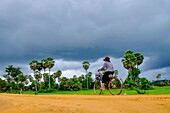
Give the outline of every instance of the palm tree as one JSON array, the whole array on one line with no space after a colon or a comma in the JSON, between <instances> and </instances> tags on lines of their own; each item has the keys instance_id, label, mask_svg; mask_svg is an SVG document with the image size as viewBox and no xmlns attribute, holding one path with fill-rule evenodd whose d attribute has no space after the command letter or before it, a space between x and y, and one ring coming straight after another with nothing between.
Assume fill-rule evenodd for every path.
<instances>
[{"instance_id":1,"label":"palm tree","mask_svg":"<svg viewBox=\"0 0 170 113\"><path fill-rule=\"evenodd\" d=\"M161 78L162 74L159 74L156 76L157 80L159 80Z\"/></svg>"},{"instance_id":2,"label":"palm tree","mask_svg":"<svg viewBox=\"0 0 170 113\"><path fill-rule=\"evenodd\" d=\"M37 80L40 82L40 88L41 86L41 82L42 76L41 71L43 68L42 62L38 62L37 65L37 69L39 72L41 76L38 77L41 77Z\"/></svg>"},{"instance_id":3,"label":"palm tree","mask_svg":"<svg viewBox=\"0 0 170 113\"><path fill-rule=\"evenodd\" d=\"M49 88L51 88L50 79L50 70L54 65L55 62L53 58L49 57L48 59L47 57L47 67L49 70Z\"/></svg>"},{"instance_id":4,"label":"palm tree","mask_svg":"<svg viewBox=\"0 0 170 113\"><path fill-rule=\"evenodd\" d=\"M131 76L133 76L132 73L133 68L136 66L136 62L137 60L134 54L131 50L130 50L126 51L126 53L124 55L124 56L122 60L123 66L127 69L129 74L128 77L129 78L131 78L131 81L133 77Z\"/></svg>"},{"instance_id":5,"label":"palm tree","mask_svg":"<svg viewBox=\"0 0 170 113\"><path fill-rule=\"evenodd\" d=\"M82 65L83 63L83 67L86 71L86 75L87 83L87 90L88 88L88 83L87 70L89 69L90 63L87 61L83 61Z\"/></svg>"},{"instance_id":6,"label":"palm tree","mask_svg":"<svg viewBox=\"0 0 170 113\"><path fill-rule=\"evenodd\" d=\"M58 78L59 79L62 74L62 71L60 70L56 71L58 72L53 73L53 77L54 79Z\"/></svg>"},{"instance_id":7,"label":"palm tree","mask_svg":"<svg viewBox=\"0 0 170 113\"><path fill-rule=\"evenodd\" d=\"M33 82L33 77L30 75L28 75L28 78L30 82Z\"/></svg>"},{"instance_id":8,"label":"palm tree","mask_svg":"<svg viewBox=\"0 0 170 113\"><path fill-rule=\"evenodd\" d=\"M20 82L20 86L21 90L20 88L20 95L22 92L22 88L24 87L25 83L23 82L26 82L26 76L22 73L18 75L18 82Z\"/></svg>"},{"instance_id":9,"label":"palm tree","mask_svg":"<svg viewBox=\"0 0 170 113\"><path fill-rule=\"evenodd\" d=\"M118 74L118 70L115 70L114 73L116 77Z\"/></svg>"},{"instance_id":10,"label":"palm tree","mask_svg":"<svg viewBox=\"0 0 170 113\"><path fill-rule=\"evenodd\" d=\"M35 72L37 68L37 65L38 61L37 60L33 60L29 63L31 70L35 71L34 72L34 78L35 76ZM35 81L35 85L36 91L37 93L37 83Z\"/></svg>"},{"instance_id":11,"label":"palm tree","mask_svg":"<svg viewBox=\"0 0 170 113\"><path fill-rule=\"evenodd\" d=\"M132 71L132 69L136 66L136 62L137 60L135 56L131 50L130 50L126 51L126 53L124 55L124 56L122 60L124 67L130 71Z\"/></svg>"},{"instance_id":12,"label":"palm tree","mask_svg":"<svg viewBox=\"0 0 170 113\"><path fill-rule=\"evenodd\" d=\"M48 60L47 59L43 59L42 61L41 59L42 67L44 70L44 74L46 70L48 66L47 67Z\"/></svg>"},{"instance_id":13,"label":"palm tree","mask_svg":"<svg viewBox=\"0 0 170 113\"><path fill-rule=\"evenodd\" d=\"M29 63L31 70L35 71L37 69L37 65L38 61L37 60L33 60Z\"/></svg>"},{"instance_id":14,"label":"palm tree","mask_svg":"<svg viewBox=\"0 0 170 113\"><path fill-rule=\"evenodd\" d=\"M46 82L48 78L49 74L48 76L48 73L44 73L43 75L43 79L45 83Z\"/></svg>"},{"instance_id":15,"label":"palm tree","mask_svg":"<svg viewBox=\"0 0 170 113\"><path fill-rule=\"evenodd\" d=\"M36 80L36 82L39 82L40 84L40 90L41 88L41 83L42 73L41 75L40 71L35 71L35 76L34 76Z\"/></svg>"},{"instance_id":16,"label":"palm tree","mask_svg":"<svg viewBox=\"0 0 170 113\"><path fill-rule=\"evenodd\" d=\"M42 63L41 62L37 62L36 69L40 72L43 68Z\"/></svg>"},{"instance_id":17,"label":"palm tree","mask_svg":"<svg viewBox=\"0 0 170 113\"><path fill-rule=\"evenodd\" d=\"M143 63L144 57L141 53L138 52L134 53L134 54L136 58L136 63L137 69L139 65Z\"/></svg>"}]
</instances>

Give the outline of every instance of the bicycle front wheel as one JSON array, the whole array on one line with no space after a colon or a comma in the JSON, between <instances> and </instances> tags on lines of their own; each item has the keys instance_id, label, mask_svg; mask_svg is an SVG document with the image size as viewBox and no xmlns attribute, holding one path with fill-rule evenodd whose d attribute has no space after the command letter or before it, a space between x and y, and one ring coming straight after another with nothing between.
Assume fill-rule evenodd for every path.
<instances>
[{"instance_id":1,"label":"bicycle front wheel","mask_svg":"<svg viewBox=\"0 0 170 113\"><path fill-rule=\"evenodd\" d=\"M111 79L108 85L109 92L113 95L117 95L121 94L123 86L122 84L123 84L121 79L116 78L118 77L113 77L115 78Z\"/></svg>"},{"instance_id":2,"label":"bicycle front wheel","mask_svg":"<svg viewBox=\"0 0 170 113\"><path fill-rule=\"evenodd\" d=\"M102 91L100 88L101 88L101 81L99 80L95 80L94 85L94 94L99 95L103 92Z\"/></svg>"}]
</instances>

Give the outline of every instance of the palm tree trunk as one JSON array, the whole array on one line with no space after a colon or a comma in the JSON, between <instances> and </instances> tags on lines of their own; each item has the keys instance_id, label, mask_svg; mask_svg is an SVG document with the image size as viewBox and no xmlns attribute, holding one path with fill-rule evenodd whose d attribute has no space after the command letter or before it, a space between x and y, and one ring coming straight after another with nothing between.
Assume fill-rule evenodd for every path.
<instances>
[{"instance_id":1,"label":"palm tree trunk","mask_svg":"<svg viewBox=\"0 0 170 113\"><path fill-rule=\"evenodd\" d=\"M37 80L35 80L35 84L36 92L37 94ZM35 70L34 72L34 78L35 76Z\"/></svg>"},{"instance_id":2,"label":"palm tree trunk","mask_svg":"<svg viewBox=\"0 0 170 113\"><path fill-rule=\"evenodd\" d=\"M37 80L35 80L35 84L36 92L37 94Z\"/></svg>"},{"instance_id":3,"label":"palm tree trunk","mask_svg":"<svg viewBox=\"0 0 170 113\"><path fill-rule=\"evenodd\" d=\"M50 68L49 71L49 88L51 88L50 81Z\"/></svg>"},{"instance_id":4,"label":"palm tree trunk","mask_svg":"<svg viewBox=\"0 0 170 113\"><path fill-rule=\"evenodd\" d=\"M88 78L87 71L86 69L86 73L87 85L87 90L88 88Z\"/></svg>"},{"instance_id":5,"label":"palm tree trunk","mask_svg":"<svg viewBox=\"0 0 170 113\"><path fill-rule=\"evenodd\" d=\"M132 76L132 69L130 67L129 71L128 69L130 76L131 81L133 77Z\"/></svg>"}]
</instances>

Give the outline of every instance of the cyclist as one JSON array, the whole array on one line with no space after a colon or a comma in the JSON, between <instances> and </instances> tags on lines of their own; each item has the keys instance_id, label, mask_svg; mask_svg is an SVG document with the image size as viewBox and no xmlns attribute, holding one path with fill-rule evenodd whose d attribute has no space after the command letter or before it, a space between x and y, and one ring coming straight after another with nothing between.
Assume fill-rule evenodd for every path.
<instances>
[{"instance_id":1,"label":"cyclist","mask_svg":"<svg viewBox=\"0 0 170 113\"><path fill-rule=\"evenodd\" d=\"M105 70L105 72L102 78L102 85L101 89L104 90L105 90L105 83L110 81L109 75L112 74L112 76L114 72L114 68L112 63L111 62L109 57L106 57L102 60L105 61L103 67L98 70L99 71Z\"/></svg>"}]
</instances>

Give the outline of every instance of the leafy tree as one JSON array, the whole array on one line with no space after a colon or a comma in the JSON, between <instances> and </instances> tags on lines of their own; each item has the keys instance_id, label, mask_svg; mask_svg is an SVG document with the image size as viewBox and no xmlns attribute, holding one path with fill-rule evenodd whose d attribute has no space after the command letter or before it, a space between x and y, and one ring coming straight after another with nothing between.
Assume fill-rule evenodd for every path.
<instances>
[{"instance_id":1,"label":"leafy tree","mask_svg":"<svg viewBox=\"0 0 170 113\"><path fill-rule=\"evenodd\" d=\"M65 86L67 90L80 90L82 87L82 85L76 75L74 75L73 78L68 79L66 82Z\"/></svg>"},{"instance_id":2,"label":"leafy tree","mask_svg":"<svg viewBox=\"0 0 170 113\"><path fill-rule=\"evenodd\" d=\"M13 65L9 65L5 70L6 73L8 73L3 75L3 76L8 82L10 87L13 88L18 88L16 86L18 85L15 83L18 83L18 77L20 74L24 74L21 72L21 68L19 67L14 67Z\"/></svg>"},{"instance_id":3,"label":"leafy tree","mask_svg":"<svg viewBox=\"0 0 170 113\"><path fill-rule=\"evenodd\" d=\"M131 76L133 81L140 83L139 82L139 75L141 72L141 70L135 67L134 67L131 73L133 76Z\"/></svg>"},{"instance_id":4,"label":"leafy tree","mask_svg":"<svg viewBox=\"0 0 170 113\"><path fill-rule=\"evenodd\" d=\"M82 65L83 63L83 67L86 71L86 75L87 73L88 68L89 70L90 63L87 61L83 61ZM87 90L88 88L88 76L86 76L87 82Z\"/></svg>"},{"instance_id":5,"label":"leafy tree","mask_svg":"<svg viewBox=\"0 0 170 113\"><path fill-rule=\"evenodd\" d=\"M3 91L1 92L5 92L7 88L8 84L4 79L3 81L0 77L0 92Z\"/></svg>"},{"instance_id":6,"label":"leafy tree","mask_svg":"<svg viewBox=\"0 0 170 113\"><path fill-rule=\"evenodd\" d=\"M66 83L68 79L69 78L64 77L63 76L60 80L60 90L66 90Z\"/></svg>"},{"instance_id":7,"label":"leafy tree","mask_svg":"<svg viewBox=\"0 0 170 113\"><path fill-rule=\"evenodd\" d=\"M150 83L148 79L144 77L142 78L140 78L141 84L141 89L143 90L147 90L151 89Z\"/></svg>"}]
</instances>

